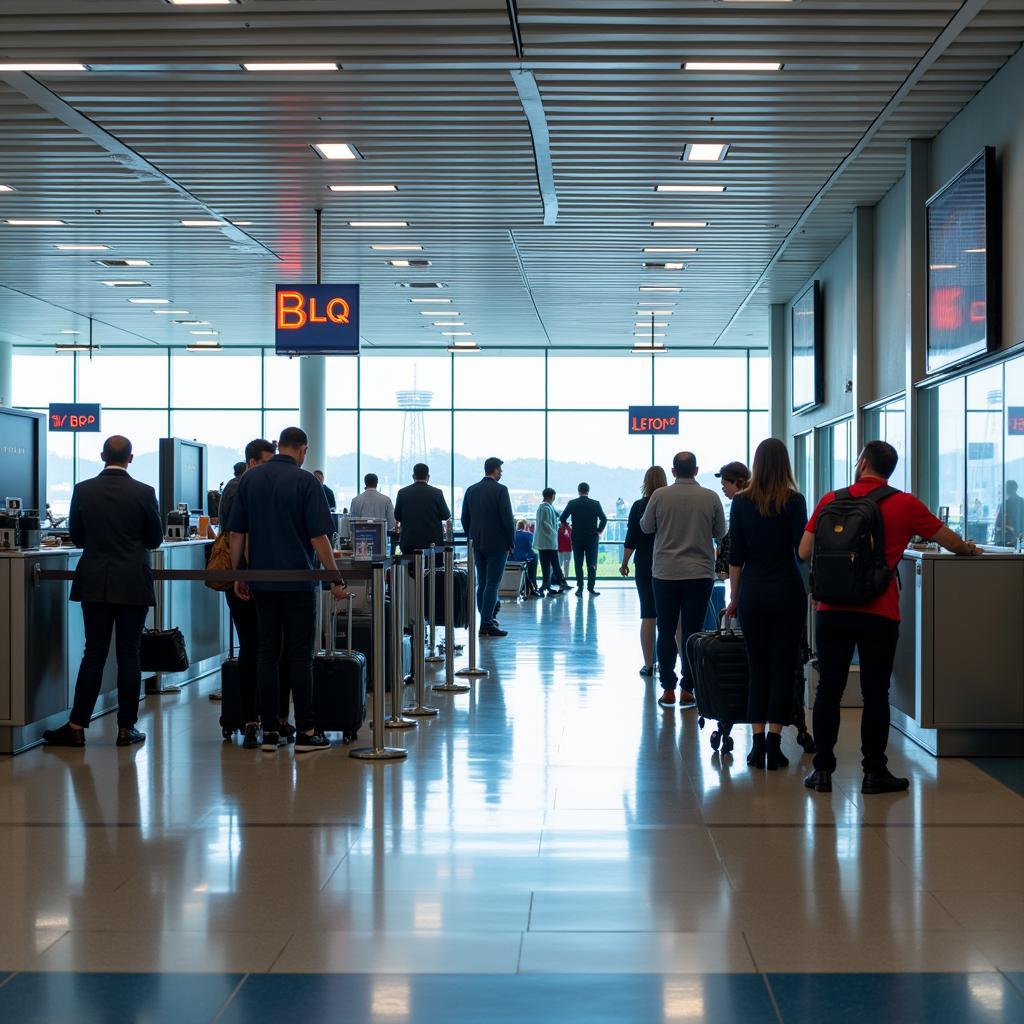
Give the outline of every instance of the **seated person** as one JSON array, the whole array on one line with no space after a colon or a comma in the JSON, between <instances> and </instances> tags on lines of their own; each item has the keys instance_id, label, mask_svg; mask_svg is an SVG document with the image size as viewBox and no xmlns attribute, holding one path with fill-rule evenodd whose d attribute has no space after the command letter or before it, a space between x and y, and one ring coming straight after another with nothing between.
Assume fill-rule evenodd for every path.
<instances>
[{"instance_id":1,"label":"seated person","mask_svg":"<svg viewBox=\"0 0 1024 1024\"><path fill-rule=\"evenodd\" d=\"M526 596L537 596L536 577L538 557L533 547L533 534L526 520L519 520L516 524L513 552L510 557L510 561L523 563L526 567Z\"/></svg>"}]
</instances>

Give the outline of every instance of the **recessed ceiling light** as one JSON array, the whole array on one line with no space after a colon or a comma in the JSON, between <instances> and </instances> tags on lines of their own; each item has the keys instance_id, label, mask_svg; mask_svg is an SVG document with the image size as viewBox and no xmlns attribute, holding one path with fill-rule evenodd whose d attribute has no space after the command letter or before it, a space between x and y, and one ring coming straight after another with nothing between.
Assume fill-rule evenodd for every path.
<instances>
[{"instance_id":1,"label":"recessed ceiling light","mask_svg":"<svg viewBox=\"0 0 1024 1024\"><path fill-rule=\"evenodd\" d=\"M940 270L950 270L958 268L959 264L953 263L941 263L937 264L929 264L929 270L935 271Z\"/></svg>"},{"instance_id":2,"label":"recessed ceiling light","mask_svg":"<svg viewBox=\"0 0 1024 1024\"><path fill-rule=\"evenodd\" d=\"M644 292L660 292L677 293L682 291L682 287L666 286L653 286L649 285L645 286L639 286L639 291Z\"/></svg>"},{"instance_id":3,"label":"recessed ceiling light","mask_svg":"<svg viewBox=\"0 0 1024 1024\"><path fill-rule=\"evenodd\" d=\"M645 253L662 254L692 254L698 252L697 247L646 247L641 250Z\"/></svg>"},{"instance_id":4,"label":"recessed ceiling light","mask_svg":"<svg viewBox=\"0 0 1024 1024\"><path fill-rule=\"evenodd\" d=\"M215 330L194 330L189 333L196 336L218 336L220 332Z\"/></svg>"},{"instance_id":5,"label":"recessed ceiling light","mask_svg":"<svg viewBox=\"0 0 1024 1024\"><path fill-rule=\"evenodd\" d=\"M391 193L399 191L394 184L336 184L328 186L330 191L340 193Z\"/></svg>"},{"instance_id":6,"label":"recessed ceiling light","mask_svg":"<svg viewBox=\"0 0 1024 1024\"><path fill-rule=\"evenodd\" d=\"M190 352L211 352L222 351L223 348L219 342L197 342L186 345L186 350Z\"/></svg>"},{"instance_id":7,"label":"recessed ceiling light","mask_svg":"<svg viewBox=\"0 0 1024 1024\"><path fill-rule=\"evenodd\" d=\"M472 337L472 332L442 332L442 336L447 337Z\"/></svg>"},{"instance_id":8,"label":"recessed ceiling light","mask_svg":"<svg viewBox=\"0 0 1024 1024\"><path fill-rule=\"evenodd\" d=\"M255 222L250 221L233 221L230 223L234 226L243 227L253 226L251 225Z\"/></svg>"},{"instance_id":9,"label":"recessed ceiling light","mask_svg":"<svg viewBox=\"0 0 1024 1024\"><path fill-rule=\"evenodd\" d=\"M663 343L653 343L651 344L635 344L631 351L634 354L657 354L666 352L667 350Z\"/></svg>"},{"instance_id":10,"label":"recessed ceiling light","mask_svg":"<svg viewBox=\"0 0 1024 1024\"><path fill-rule=\"evenodd\" d=\"M449 346L446 350L450 353L479 353L481 348L475 343L460 343L456 342Z\"/></svg>"},{"instance_id":11,"label":"recessed ceiling light","mask_svg":"<svg viewBox=\"0 0 1024 1024\"><path fill-rule=\"evenodd\" d=\"M0 71L21 71L26 72L41 71L87 71L86 65L76 63L0 63Z\"/></svg>"},{"instance_id":12,"label":"recessed ceiling light","mask_svg":"<svg viewBox=\"0 0 1024 1024\"><path fill-rule=\"evenodd\" d=\"M678 262L645 262L643 265L645 269L660 270L681 270L685 269L685 264Z\"/></svg>"},{"instance_id":13,"label":"recessed ceiling light","mask_svg":"<svg viewBox=\"0 0 1024 1024\"><path fill-rule=\"evenodd\" d=\"M218 220L208 219L184 219L180 221L181 226L196 227L222 227L226 222Z\"/></svg>"},{"instance_id":14,"label":"recessed ceiling light","mask_svg":"<svg viewBox=\"0 0 1024 1024\"><path fill-rule=\"evenodd\" d=\"M54 219L39 219L11 218L5 222L12 226L66 226L64 220Z\"/></svg>"},{"instance_id":15,"label":"recessed ceiling light","mask_svg":"<svg viewBox=\"0 0 1024 1024\"><path fill-rule=\"evenodd\" d=\"M82 351L98 351L99 345L90 345L86 343L79 342L63 343L59 342L54 346L57 352L71 353Z\"/></svg>"},{"instance_id":16,"label":"recessed ceiling light","mask_svg":"<svg viewBox=\"0 0 1024 1024\"><path fill-rule=\"evenodd\" d=\"M65 335L79 335L82 333L78 330L65 329L60 331L60 334Z\"/></svg>"},{"instance_id":17,"label":"recessed ceiling light","mask_svg":"<svg viewBox=\"0 0 1024 1024\"><path fill-rule=\"evenodd\" d=\"M649 309L636 310L636 316L668 316L674 314L674 310L668 309L651 310Z\"/></svg>"},{"instance_id":18,"label":"recessed ceiling light","mask_svg":"<svg viewBox=\"0 0 1024 1024\"><path fill-rule=\"evenodd\" d=\"M184 309L154 309L152 312L159 315L188 315L189 311Z\"/></svg>"},{"instance_id":19,"label":"recessed ceiling light","mask_svg":"<svg viewBox=\"0 0 1024 1024\"><path fill-rule=\"evenodd\" d=\"M347 143L316 143L311 145L321 158L329 160L356 160L363 158L356 147Z\"/></svg>"},{"instance_id":20,"label":"recessed ceiling light","mask_svg":"<svg viewBox=\"0 0 1024 1024\"><path fill-rule=\"evenodd\" d=\"M16 191L13 187L5 184L0 184L0 192L8 193Z\"/></svg>"},{"instance_id":21,"label":"recessed ceiling light","mask_svg":"<svg viewBox=\"0 0 1024 1024\"><path fill-rule=\"evenodd\" d=\"M169 305L171 300L164 298L131 298L126 301L133 304L156 305Z\"/></svg>"},{"instance_id":22,"label":"recessed ceiling light","mask_svg":"<svg viewBox=\"0 0 1024 1024\"><path fill-rule=\"evenodd\" d=\"M709 222L703 221L666 221L660 220L651 222L652 228L706 228Z\"/></svg>"},{"instance_id":23,"label":"recessed ceiling light","mask_svg":"<svg viewBox=\"0 0 1024 1024\"><path fill-rule=\"evenodd\" d=\"M648 332L639 333L634 333L634 337L639 338L647 338L651 337L658 338L662 338L666 336L664 333L657 333L651 334L648 330Z\"/></svg>"},{"instance_id":24,"label":"recessed ceiling light","mask_svg":"<svg viewBox=\"0 0 1024 1024\"><path fill-rule=\"evenodd\" d=\"M369 248L374 251L422 251L422 245L414 244L372 244Z\"/></svg>"},{"instance_id":25,"label":"recessed ceiling light","mask_svg":"<svg viewBox=\"0 0 1024 1024\"><path fill-rule=\"evenodd\" d=\"M636 322L634 326L637 328L666 328L670 325L666 322L644 322Z\"/></svg>"},{"instance_id":26,"label":"recessed ceiling light","mask_svg":"<svg viewBox=\"0 0 1024 1024\"><path fill-rule=\"evenodd\" d=\"M418 304L451 304L454 300L450 298L437 297L439 298L413 298L409 300L411 303ZM428 313L427 315L432 315Z\"/></svg>"},{"instance_id":27,"label":"recessed ceiling light","mask_svg":"<svg viewBox=\"0 0 1024 1024\"><path fill-rule=\"evenodd\" d=\"M396 287L412 289L441 289L449 287L446 283L438 282L412 281L414 282L396 282Z\"/></svg>"},{"instance_id":28,"label":"recessed ceiling light","mask_svg":"<svg viewBox=\"0 0 1024 1024\"><path fill-rule=\"evenodd\" d=\"M426 316L440 316L457 317L463 315L457 311L449 310L421 310L419 314ZM416 301L426 301L424 300L413 300Z\"/></svg>"},{"instance_id":29,"label":"recessed ceiling light","mask_svg":"<svg viewBox=\"0 0 1024 1024\"><path fill-rule=\"evenodd\" d=\"M106 286L113 287L150 287L149 283L141 280L103 280L101 283Z\"/></svg>"},{"instance_id":30,"label":"recessed ceiling light","mask_svg":"<svg viewBox=\"0 0 1024 1024\"><path fill-rule=\"evenodd\" d=\"M775 72L781 70L783 65L778 62L709 61L693 61L683 63L682 68L687 71L718 72Z\"/></svg>"},{"instance_id":31,"label":"recessed ceiling light","mask_svg":"<svg viewBox=\"0 0 1024 1024\"><path fill-rule=\"evenodd\" d=\"M465 326L465 321L450 320L448 321L434 321L432 326L443 326L447 327L458 326Z\"/></svg>"},{"instance_id":32,"label":"recessed ceiling light","mask_svg":"<svg viewBox=\"0 0 1024 1024\"><path fill-rule=\"evenodd\" d=\"M283 63L244 63L240 66L247 71L254 72L273 72L278 71L287 72L298 72L336 71L340 68L336 62L311 62L305 63L297 62Z\"/></svg>"},{"instance_id":33,"label":"recessed ceiling light","mask_svg":"<svg viewBox=\"0 0 1024 1024\"><path fill-rule=\"evenodd\" d=\"M398 268L420 268L432 266L432 261L428 259L415 259L392 259L387 262L392 266Z\"/></svg>"},{"instance_id":34,"label":"recessed ceiling light","mask_svg":"<svg viewBox=\"0 0 1024 1024\"><path fill-rule=\"evenodd\" d=\"M221 6L240 3L242 0L165 0L169 5L184 6L210 6L217 5Z\"/></svg>"},{"instance_id":35,"label":"recessed ceiling light","mask_svg":"<svg viewBox=\"0 0 1024 1024\"><path fill-rule=\"evenodd\" d=\"M110 268L145 267L151 266L150 261L143 259L100 259L92 261L98 265Z\"/></svg>"},{"instance_id":36,"label":"recessed ceiling light","mask_svg":"<svg viewBox=\"0 0 1024 1024\"><path fill-rule=\"evenodd\" d=\"M408 222L404 221L351 221L348 226L356 228L408 228Z\"/></svg>"},{"instance_id":37,"label":"recessed ceiling light","mask_svg":"<svg viewBox=\"0 0 1024 1024\"><path fill-rule=\"evenodd\" d=\"M709 143L690 143L685 145L681 159L686 162L718 162L724 160L729 148L729 144Z\"/></svg>"},{"instance_id":38,"label":"recessed ceiling light","mask_svg":"<svg viewBox=\"0 0 1024 1024\"><path fill-rule=\"evenodd\" d=\"M109 246L98 244L91 245L89 244L57 244L53 247L60 251L77 251L88 252L109 251Z\"/></svg>"},{"instance_id":39,"label":"recessed ceiling light","mask_svg":"<svg viewBox=\"0 0 1024 1024\"><path fill-rule=\"evenodd\" d=\"M210 321L195 319L193 320L174 320L170 323L181 325L200 326L209 325Z\"/></svg>"},{"instance_id":40,"label":"recessed ceiling light","mask_svg":"<svg viewBox=\"0 0 1024 1024\"><path fill-rule=\"evenodd\" d=\"M655 192L674 193L688 193L707 194L724 193L727 186L714 184L660 184L655 187Z\"/></svg>"}]
</instances>

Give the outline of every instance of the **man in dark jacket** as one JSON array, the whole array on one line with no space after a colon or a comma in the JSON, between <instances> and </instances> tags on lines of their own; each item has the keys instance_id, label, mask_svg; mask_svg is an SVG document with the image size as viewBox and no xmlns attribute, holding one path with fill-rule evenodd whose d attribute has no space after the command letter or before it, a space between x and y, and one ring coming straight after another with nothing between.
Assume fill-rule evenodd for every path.
<instances>
[{"instance_id":1,"label":"man in dark jacket","mask_svg":"<svg viewBox=\"0 0 1024 1024\"><path fill-rule=\"evenodd\" d=\"M498 601L498 591L508 556L513 550L515 539L515 527L508 488L500 483L503 461L494 457L486 459L483 479L467 489L464 496L461 520L465 531L474 546L474 558L477 580L477 605L480 618L479 636L484 637L507 637L507 631L500 629L495 620L495 611Z\"/></svg>"},{"instance_id":2,"label":"man in dark jacket","mask_svg":"<svg viewBox=\"0 0 1024 1024\"><path fill-rule=\"evenodd\" d=\"M419 463L413 467L413 483L399 490L394 507L394 517L399 527L399 545L403 553L407 555L418 549L423 549L444 543L444 524L452 517L443 493L440 489L429 484L430 473L427 464Z\"/></svg>"},{"instance_id":3,"label":"man in dark jacket","mask_svg":"<svg viewBox=\"0 0 1024 1024\"><path fill-rule=\"evenodd\" d=\"M595 596L599 595L595 588L598 557L599 539L607 523L607 518L599 502L589 497L589 484L581 482L578 486L578 497L567 504L559 520L565 525L571 518L572 532L572 547L577 583L577 595L582 595L583 585L583 564L586 560L588 580L588 591Z\"/></svg>"},{"instance_id":4,"label":"man in dark jacket","mask_svg":"<svg viewBox=\"0 0 1024 1024\"><path fill-rule=\"evenodd\" d=\"M136 729L141 682L140 643L149 608L156 604L148 552L162 544L163 532L154 488L130 478L126 469L133 459L131 442L123 436L112 436L104 442L101 458L106 468L98 476L77 485L72 496L69 527L74 544L84 549L71 587L71 600L81 602L85 634L85 647L76 683L74 703L68 723L58 729L44 731L43 738L48 745L82 747L100 690L112 634L116 626L116 655L118 670L118 747L144 742L146 736Z\"/></svg>"}]
</instances>

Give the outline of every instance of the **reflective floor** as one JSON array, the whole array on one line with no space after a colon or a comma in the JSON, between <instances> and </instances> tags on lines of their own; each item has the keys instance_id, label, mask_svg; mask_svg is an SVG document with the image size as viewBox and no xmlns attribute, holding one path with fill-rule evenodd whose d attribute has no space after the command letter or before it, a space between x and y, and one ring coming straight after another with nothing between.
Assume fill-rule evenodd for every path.
<instances>
[{"instance_id":1,"label":"reflective floor","mask_svg":"<svg viewBox=\"0 0 1024 1024\"><path fill-rule=\"evenodd\" d=\"M694 712L661 711L655 685L640 677L633 589L608 587L600 597L538 600L502 613L510 638L483 642L481 663L492 672L468 696L434 697L442 714L390 739L410 749L407 762L372 766L349 759L346 747L311 755L267 754L221 743L211 679L176 696L147 698L141 726L150 736L142 748L117 749L113 717L94 723L86 751L34 751L0 762L0 853L5 879L0 927L0 1021L241 1021L261 1012L365 1022L811 1020L1024 1021L1024 798L978 762L933 758L893 733L891 767L913 779L909 795L864 797L859 793L858 710L845 712L835 791L829 798L801 787L808 761L787 732L788 772L752 773L744 762L748 733L738 728L736 757L714 754Z\"/></svg>"}]
</instances>

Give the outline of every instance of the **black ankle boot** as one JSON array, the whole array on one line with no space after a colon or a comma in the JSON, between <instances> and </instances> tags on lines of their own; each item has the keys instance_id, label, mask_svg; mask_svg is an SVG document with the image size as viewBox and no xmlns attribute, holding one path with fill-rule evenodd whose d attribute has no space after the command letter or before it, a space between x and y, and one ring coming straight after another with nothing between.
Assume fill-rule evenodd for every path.
<instances>
[{"instance_id":1,"label":"black ankle boot","mask_svg":"<svg viewBox=\"0 0 1024 1024\"><path fill-rule=\"evenodd\" d=\"M754 733L753 738L752 747L747 757L747 763L750 767L764 769L766 765L766 742L764 733Z\"/></svg>"},{"instance_id":2,"label":"black ankle boot","mask_svg":"<svg viewBox=\"0 0 1024 1024\"><path fill-rule=\"evenodd\" d=\"M789 766L789 761L783 753L781 747L781 734L777 733L768 733L766 747L766 768L769 770L775 770Z\"/></svg>"}]
</instances>

